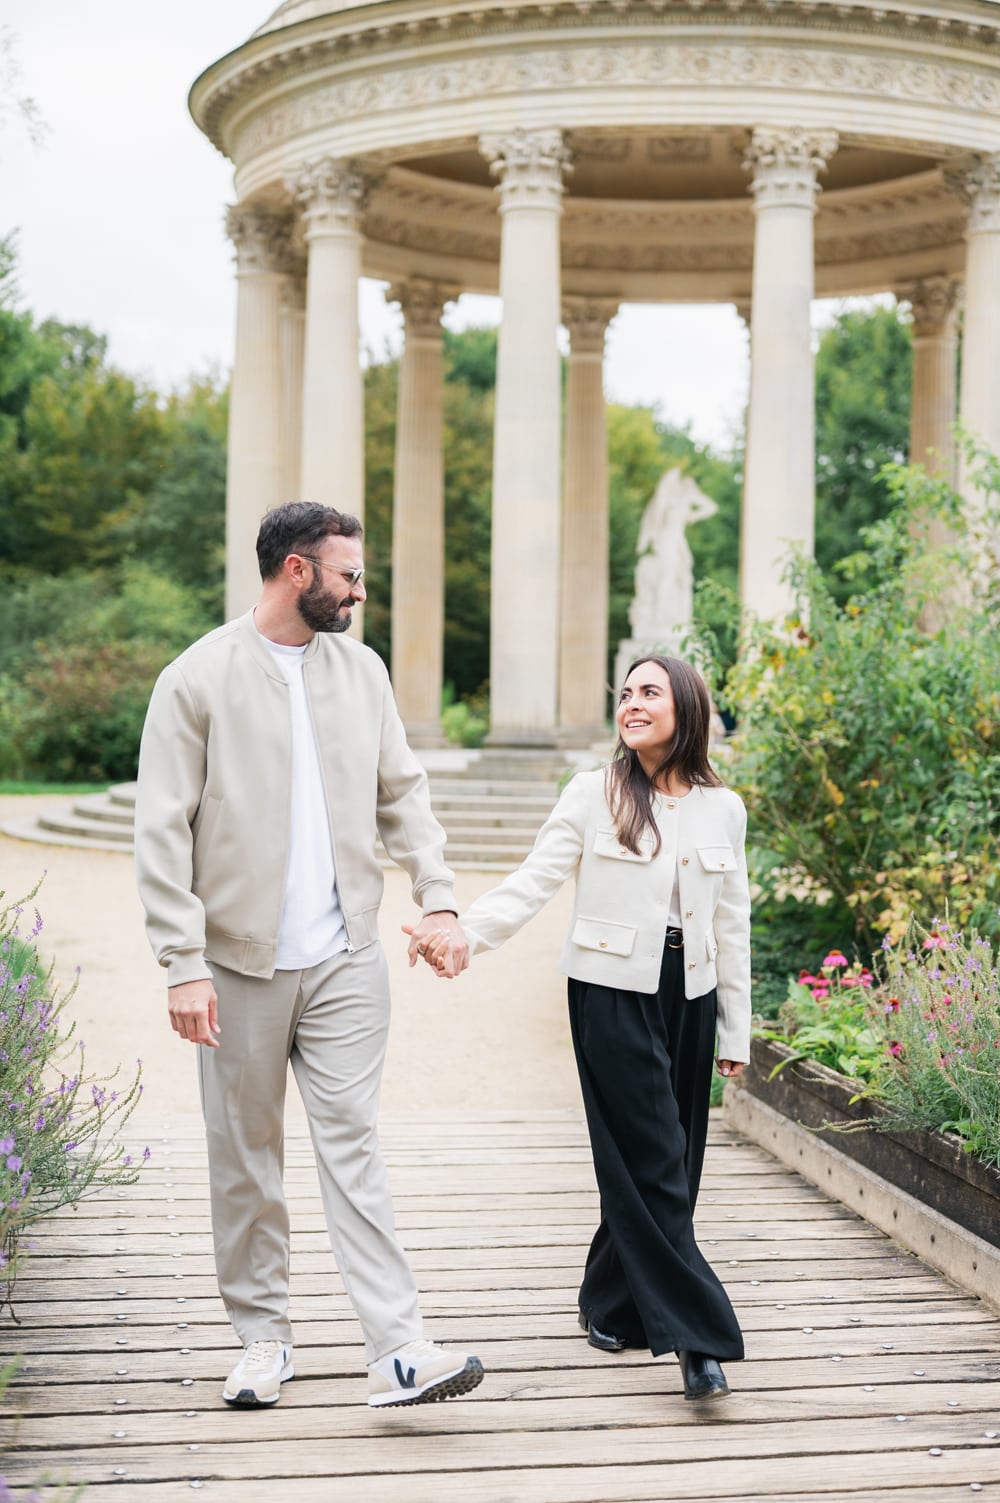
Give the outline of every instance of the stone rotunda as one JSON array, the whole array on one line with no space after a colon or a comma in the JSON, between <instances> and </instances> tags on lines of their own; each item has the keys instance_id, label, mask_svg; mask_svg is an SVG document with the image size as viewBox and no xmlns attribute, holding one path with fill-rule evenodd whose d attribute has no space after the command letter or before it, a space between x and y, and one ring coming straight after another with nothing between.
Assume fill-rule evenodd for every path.
<instances>
[{"instance_id":1,"label":"stone rotunda","mask_svg":"<svg viewBox=\"0 0 1000 1503\"><path fill-rule=\"evenodd\" d=\"M363 385L359 359L358 278L381 279L404 315L395 472L392 672L402 714L415 738L437 732L443 616L442 309L464 291L501 295L492 506L491 740L512 746L585 741L603 728L607 606L607 473L602 364L605 331L622 302L734 302L751 329L751 382L741 543L742 599L769 618L788 604L777 564L790 539L812 548L814 436L810 298L891 291L912 305L915 359L911 455L950 468L956 403L956 315L964 307L960 418L969 430L1000 448L1000 5L988 0L518 0L287 0L250 39L207 69L191 89L194 120L234 165L237 201L227 215L237 254L238 316L231 413L228 512L228 610L244 610L257 591L252 544L263 511L293 497L363 513ZM570 337L564 419L557 335L562 324Z\"/></svg>"}]
</instances>

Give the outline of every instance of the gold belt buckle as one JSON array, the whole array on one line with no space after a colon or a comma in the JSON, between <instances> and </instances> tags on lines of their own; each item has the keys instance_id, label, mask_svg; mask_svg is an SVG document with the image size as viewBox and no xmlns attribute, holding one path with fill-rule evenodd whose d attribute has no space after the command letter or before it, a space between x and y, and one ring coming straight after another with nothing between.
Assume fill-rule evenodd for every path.
<instances>
[{"instance_id":1,"label":"gold belt buckle","mask_svg":"<svg viewBox=\"0 0 1000 1503\"><path fill-rule=\"evenodd\" d=\"M683 949L683 935L682 931L674 930L668 931L667 942L667 947L673 950L678 950ZM678 943L671 943L671 936L680 935Z\"/></svg>"}]
</instances>

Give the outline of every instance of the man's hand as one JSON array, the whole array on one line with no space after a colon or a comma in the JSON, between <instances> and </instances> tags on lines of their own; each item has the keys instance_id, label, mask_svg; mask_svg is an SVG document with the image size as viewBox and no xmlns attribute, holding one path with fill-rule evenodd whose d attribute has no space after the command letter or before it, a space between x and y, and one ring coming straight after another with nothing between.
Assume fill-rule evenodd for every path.
<instances>
[{"instance_id":1,"label":"man's hand","mask_svg":"<svg viewBox=\"0 0 1000 1503\"><path fill-rule=\"evenodd\" d=\"M742 1073L745 1068L744 1062L734 1061L722 1059L717 1059L716 1062L719 1073L725 1077L737 1079Z\"/></svg>"},{"instance_id":2,"label":"man's hand","mask_svg":"<svg viewBox=\"0 0 1000 1503\"><path fill-rule=\"evenodd\" d=\"M416 926L402 925L403 932L410 936L409 963L412 968L417 962L418 957L423 957L439 976L453 978L469 966L469 949L468 942L456 915L448 910L425 915Z\"/></svg>"},{"instance_id":3,"label":"man's hand","mask_svg":"<svg viewBox=\"0 0 1000 1503\"><path fill-rule=\"evenodd\" d=\"M211 979L201 979L168 988L168 1008L171 1025L181 1038L193 1043L219 1048L218 1040L212 1036L221 1032L217 1018L217 995Z\"/></svg>"}]
</instances>

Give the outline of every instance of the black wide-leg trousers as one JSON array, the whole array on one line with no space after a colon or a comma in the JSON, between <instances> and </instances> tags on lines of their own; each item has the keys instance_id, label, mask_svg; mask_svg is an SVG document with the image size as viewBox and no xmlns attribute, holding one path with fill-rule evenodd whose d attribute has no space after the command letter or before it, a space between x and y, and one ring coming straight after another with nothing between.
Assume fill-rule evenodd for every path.
<instances>
[{"instance_id":1,"label":"black wide-leg trousers","mask_svg":"<svg viewBox=\"0 0 1000 1503\"><path fill-rule=\"evenodd\" d=\"M665 948L658 992L646 994L569 979L570 1020L603 1216L590 1248L579 1296L580 1311L600 1330L623 1337L629 1345L648 1346L654 1355L680 1350L700 1352L722 1360L738 1360L745 1355L741 1331L727 1294L696 1244L692 1221L706 1143L716 1024L716 991L690 1001L685 998L683 949Z\"/></svg>"}]
</instances>

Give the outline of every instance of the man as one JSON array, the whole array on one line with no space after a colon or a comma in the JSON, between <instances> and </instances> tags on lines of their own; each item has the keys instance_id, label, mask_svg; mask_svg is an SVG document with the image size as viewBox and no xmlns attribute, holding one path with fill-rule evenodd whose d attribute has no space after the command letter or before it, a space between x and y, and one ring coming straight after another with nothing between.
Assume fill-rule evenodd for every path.
<instances>
[{"instance_id":1,"label":"man","mask_svg":"<svg viewBox=\"0 0 1000 1503\"><path fill-rule=\"evenodd\" d=\"M290 1060L308 1114L331 1245L365 1335L370 1405L408 1404L466 1393L483 1379L479 1359L425 1341L413 1276L395 1234L389 1188L375 1132L389 1013L387 970L376 927L384 880L375 853L376 834L411 878L414 899L424 911L412 943L422 950L431 935L448 935L450 973L463 969L469 957L454 905L452 872L443 864L444 833L431 811L426 775L407 744L384 666L372 651L345 634L353 604L365 601L358 519L318 505L289 504L266 514L256 543L263 588L256 608L199 640L164 670L153 691L142 739L136 817L136 863L150 942L167 975L171 1027L196 1050L209 1158L214 1247L220 1292L245 1352L226 1382L222 1398L235 1405L273 1404L293 1370L288 1304L289 1225L282 1183L284 1095Z\"/></svg>"}]
</instances>

